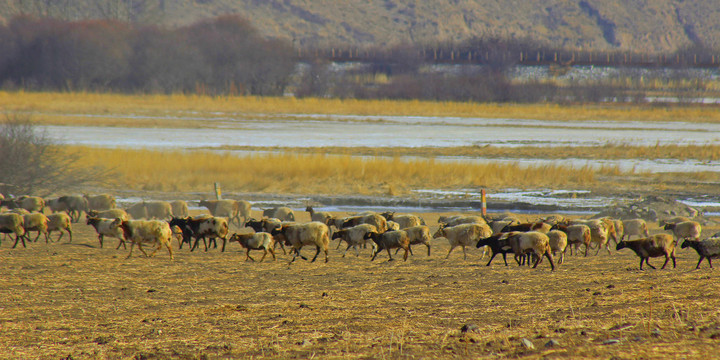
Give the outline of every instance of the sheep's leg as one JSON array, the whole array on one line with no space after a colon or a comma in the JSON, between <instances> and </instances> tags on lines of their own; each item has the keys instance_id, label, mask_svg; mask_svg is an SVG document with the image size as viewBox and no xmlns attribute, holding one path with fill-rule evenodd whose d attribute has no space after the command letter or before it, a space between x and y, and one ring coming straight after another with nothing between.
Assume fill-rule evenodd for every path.
<instances>
[{"instance_id":1,"label":"sheep's leg","mask_svg":"<svg viewBox=\"0 0 720 360\"><path fill-rule=\"evenodd\" d=\"M457 246L452 246L449 251L446 257L446 259L448 259L451 253L454 249Z\"/></svg>"},{"instance_id":2,"label":"sheep's leg","mask_svg":"<svg viewBox=\"0 0 720 360\"><path fill-rule=\"evenodd\" d=\"M122 245L124 249L127 249L126 243L124 239L120 238L119 237L119 242L117 247L116 248L117 251L120 247Z\"/></svg>"},{"instance_id":3,"label":"sheep's leg","mask_svg":"<svg viewBox=\"0 0 720 360\"><path fill-rule=\"evenodd\" d=\"M35 239L34 238L33 242L37 242L41 234L41 232L39 231L37 231L37 235Z\"/></svg>"},{"instance_id":4,"label":"sheep's leg","mask_svg":"<svg viewBox=\"0 0 720 360\"><path fill-rule=\"evenodd\" d=\"M264 252L262 257L260 261L260 262L264 262L263 261L266 256L268 252L267 249L263 249Z\"/></svg>"},{"instance_id":5,"label":"sheep's leg","mask_svg":"<svg viewBox=\"0 0 720 360\"><path fill-rule=\"evenodd\" d=\"M388 252L389 260L387 261L393 261L394 259L393 260L392 256L389 246L387 249L386 247L387 254Z\"/></svg>"},{"instance_id":6,"label":"sheep's leg","mask_svg":"<svg viewBox=\"0 0 720 360\"><path fill-rule=\"evenodd\" d=\"M337 250L339 249L343 241L342 237L340 238L339 239L336 249ZM350 244L348 241L348 246L350 246Z\"/></svg>"},{"instance_id":7,"label":"sheep's leg","mask_svg":"<svg viewBox=\"0 0 720 360\"><path fill-rule=\"evenodd\" d=\"M273 248L268 248L268 250L271 254L273 258L273 261L277 261L276 260L275 252Z\"/></svg>"},{"instance_id":8,"label":"sheep's leg","mask_svg":"<svg viewBox=\"0 0 720 360\"><path fill-rule=\"evenodd\" d=\"M430 244L426 242L425 244L427 248L428 253L428 257L430 256L431 252L431 246Z\"/></svg>"},{"instance_id":9,"label":"sheep's leg","mask_svg":"<svg viewBox=\"0 0 720 360\"><path fill-rule=\"evenodd\" d=\"M281 249L283 250L283 254L285 255L287 254L286 249L285 249L283 244L281 243L283 242L275 242L275 245L274 243L273 248L275 248L275 246L280 245Z\"/></svg>"},{"instance_id":10,"label":"sheep's leg","mask_svg":"<svg viewBox=\"0 0 720 360\"><path fill-rule=\"evenodd\" d=\"M320 246L316 246L316 253L311 261L311 263L315 261L321 251L321 250Z\"/></svg>"},{"instance_id":11,"label":"sheep's leg","mask_svg":"<svg viewBox=\"0 0 720 360\"><path fill-rule=\"evenodd\" d=\"M489 260L489 261L486 266L490 266L492 261L497 254L498 253L493 252Z\"/></svg>"},{"instance_id":12,"label":"sheep's leg","mask_svg":"<svg viewBox=\"0 0 720 360\"><path fill-rule=\"evenodd\" d=\"M227 239L225 238L220 238L223 240L223 244L222 247L221 252L224 252L225 250L226 245L227 241Z\"/></svg>"},{"instance_id":13,"label":"sheep's leg","mask_svg":"<svg viewBox=\"0 0 720 360\"><path fill-rule=\"evenodd\" d=\"M352 245L349 242L348 245L343 253L342 258L344 258L345 257L347 252ZM354 247L355 250L359 257L359 250L358 252L357 247Z\"/></svg>"},{"instance_id":14,"label":"sheep's leg","mask_svg":"<svg viewBox=\"0 0 720 360\"><path fill-rule=\"evenodd\" d=\"M136 242L131 242L130 251L127 257L125 258L127 259L131 257L135 243Z\"/></svg>"},{"instance_id":15,"label":"sheep's leg","mask_svg":"<svg viewBox=\"0 0 720 360\"><path fill-rule=\"evenodd\" d=\"M674 249L673 251L670 256L671 256L671 257L673 261L673 268L676 268L676 260L674 252Z\"/></svg>"},{"instance_id":16,"label":"sheep's leg","mask_svg":"<svg viewBox=\"0 0 720 360\"><path fill-rule=\"evenodd\" d=\"M664 269L669 261L670 259L668 255L665 256L665 261L662 267L660 268L663 269Z\"/></svg>"},{"instance_id":17,"label":"sheep's leg","mask_svg":"<svg viewBox=\"0 0 720 360\"><path fill-rule=\"evenodd\" d=\"M545 255L548 259L550 263L551 267L551 271L554 271L555 267L552 256L547 252L546 251Z\"/></svg>"},{"instance_id":18,"label":"sheep's leg","mask_svg":"<svg viewBox=\"0 0 720 360\"><path fill-rule=\"evenodd\" d=\"M26 245L24 236L17 236L17 233L16 236L15 242L12 248L16 248L17 245L19 240L22 241L23 248L26 248Z\"/></svg>"},{"instance_id":19,"label":"sheep's leg","mask_svg":"<svg viewBox=\"0 0 720 360\"><path fill-rule=\"evenodd\" d=\"M149 256L145 250L143 249L142 245L142 241L139 241L137 242L138 248L146 257L150 257Z\"/></svg>"},{"instance_id":20,"label":"sheep's leg","mask_svg":"<svg viewBox=\"0 0 720 360\"><path fill-rule=\"evenodd\" d=\"M407 261L409 253L411 253L411 248L408 246L409 247L405 248L404 261Z\"/></svg>"},{"instance_id":21,"label":"sheep's leg","mask_svg":"<svg viewBox=\"0 0 720 360\"><path fill-rule=\"evenodd\" d=\"M506 252L502 252L502 256L503 256L504 263L506 267L509 266L506 259L506 254L507 254Z\"/></svg>"},{"instance_id":22,"label":"sheep's leg","mask_svg":"<svg viewBox=\"0 0 720 360\"><path fill-rule=\"evenodd\" d=\"M461 245L461 247L463 251L463 257L465 261L467 256L466 252L466 248L465 245Z\"/></svg>"},{"instance_id":23,"label":"sheep's leg","mask_svg":"<svg viewBox=\"0 0 720 360\"><path fill-rule=\"evenodd\" d=\"M652 268L655 269L657 268L653 266L649 263L649 258L644 258L646 264ZM642 262L642 257L641 260ZM641 269L642 271L642 268Z\"/></svg>"},{"instance_id":24,"label":"sheep's leg","mask_svg":"<svg viewBox=\"0 0 720 360\"><path fill-rule=\"evenodd\" d=\"M246 251L246 262L248 259L253 261L254 262L255 262L254 258L253 258L249 255L250 251L250 248L247 248Z\"/></svg>"},{"instance_id":25,"label":"sheep's leg","mask_svg":"<svg viewBox=\"0 0 720 360\"><path fill-rule=\"evenodd\" d=\"M162 243L160 242L158 242L157 246L149 256L150 257L154 257L157 251L162 248Z\"/></svg>"},{"instance_id":26,"label":"sheep's leg","mask_svg":"<svg viewBox=\"0 0 720 360\"><path fill-rule=\"evenodd\" d=\"M166 242L165 244L168 250L170 257L171 260L174 260L174 255L172 249L171 243L170 242Z\"/></svg>"},{"instance_id":27,"label":"sheep's leg","mask_svg":"<svg viewBox=\"0 0 720 360\"><path fill-rule=\"evenodd\" d=\"M328 256L328 249L326 248L324 249L325 259L325 263L328 263L329 259Z\"/></svg>"},{"instance_id":28,"label":"sheep's leg","mask_svg":"<svg viewBox=\"0 0 720 360\"><path fill-rule=\"evenodd\" d=\"M699 269L701 263L704 258L704 256L700 255L699 261L698 262L696 266L696 269ZM709 264L710 262L710 267L712 268L711 262L709 257L708 259Z\"/></svg>"},{"instance_id":29,"label":"sheep's leg","mask_svg":"<svg viewBox=\"0 0 720 360\"><path fill-rule=\"evenodd\" d=\"M584 256L586 257L588 256L588 252L590 245L589 243L585 243L585 252Z\"/></svg>"},{"instance_id":30,"label":"sheep's leg","mask_svg":"<svg viewBox=\"0 0 720 360\"><path fill-rule=\"evenodd\" d=\"M371 261L375 261L374 260L379 252L381 251L376 249L373 253L372 258L371 256Z\"/></svg>"}]
</instances>

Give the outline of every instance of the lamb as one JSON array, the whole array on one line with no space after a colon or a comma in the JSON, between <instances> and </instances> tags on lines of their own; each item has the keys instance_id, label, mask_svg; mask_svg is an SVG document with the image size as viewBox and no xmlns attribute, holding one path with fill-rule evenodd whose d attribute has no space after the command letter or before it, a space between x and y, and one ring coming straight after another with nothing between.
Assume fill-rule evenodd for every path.
<instances>
[{"instance_id":1,"label":"lamb","mask_svg":"<svg viewBox=\"0 0 720 360\"><path fill-rule=\"evenodd\" d=\"M406 231L400 230L393 230L382 233L374 232L368 234L367 237L371 238L377 246L371 259L372 262L383 249L387 250L389 258L389 261L393 261L392 255L389 249L396 248L401 248L405 251L404 256L404 261L407 260L409 253L409 244L410 240Z\"/></svg>"},{"instance_id":2,"label":"lamb","mask_svg":"<svg viewBox=\"0 0 720 360\"><path fill-rule=\"evenodd\" d=\"M650 237L649 232L647 224L645 220L637 218L638 219L630 219L622 221L623 232L620 241L624 240L626 236L629 241L632 236L638 236L638 238L645 237Z\"/></svg>"},{"instance_id":3,"label":"lamb","mask_svg":"<svg viewBox=\"0 0 720 360\"><path fill-rule=\"evenodd\" d=\"M14 249L17 245L19 240L22 240L23 247L26 247L24 238L25 234L24 221L23 216L15 213L2 213L0 216L0 233L7 234L15 233L15 243L13 246Z\"/></svg>"},{"instance_id":4,"label":"lamb","mask_svg":"<svg viewBox=\"0 0 720 360\"><path fill-rule=\"evenodd\" d=\"M693 240L686 240L682 243L681 248L691 247L696 250L699 256L699 260L696 266L698 270L703 259L707 258L710 268L713 268L712 264L711 259L720 257L720 238L709 238L704 240L699 241Z\"/></svg>"},{"instance_id":5,"label":"lamb","mask_svg":"<svg viewBox=\"0 0 720 360\"><path fill-rule=\"evenodd\" d=\"M678 243L681 239L686 240L698 240L701 234L702 229L701 225L697 222L693 221L684 221L686 222L674 223L668 223L664 226L663 230L672 230L672 231Z\"/></svg>"},{"instance_id":6,"label":"lamb","mask_svg":"<svg viewBox=\"0 0 720 360\"><path fill-rule=\"evenodd\" d=\"M550 246L553 256L556 256L556 253L560 252L560 257L557 264L563 264L565 251L568 243L568 237L566 233L559 230L552 230L546 234L548 235L549 241Z\"/></svg>"},{"instance_id":7,"label":"lamb","mask_svg":"<svg viewBox=\"0 0 720 360\"><path fill-rule=\"evenodd\" d=\"M112 209L100 211L96 210L89 210L86 214L87 218L93 217L105 219L113 219L120 218L125 221L130 219L130 217L126 211L122 209L116 209Z\"/></svg>"},{"instance_id":8,"label":"lamb","mask_svg":"<svg viewBox=\"0 0 720 360\"><path fill-rule=\"evenodd\" d=\"M72 236L71 217L65 213L57 213L53 214L47 215L48 223L48 235L49 237L52 231L59 231L60 235L56 241L60 241L64 234L63 230L68 233L69 237L69 242L72 242Z\"/></svg>"},{"instance_id":9,"label":"lamb","mask_svg":"<svg viewBox=\"0 0 720 360\"><path fill-rule=\"evenodd\" d=\"M45 234L46 244L49 240L48 233L48 218L44 214L37 212L32 212L32 213L23 215L25 232L25 236L29 241L29 231L37 231L37 235L34 241L35 242L38 240L41 234Z\"/></svg>"},{"instance_id":10,"label":"lamb","mask_svg":"<svg viewBox=\"0 0 720 360\"><path fill-rule=\"evenodd\" d=\"M173 217L179 217L183 218L189 216L189 210L187 202L183 200L175 200L171 202L170 203Z\"/></svg>"},{"instance_id":11,"label":"lamb","mask_svg":"<svg viewBox=\"0 0 720 360\"><path fill-rule=\"evenodd\" d=\"M543 256L547 257L551 266L551 271L554 271L555 267L551 253L551 249L548 236L544 233L536 231L532 231L522 233L518 232L509 234L507 240L508 244L512 247L517 262L520 266L520 257L526 254L533 254L536 259L533 268L536 268L541 261Z\"/></svg>"},{"instance_id":12,"label":"lamb","mask_svg":"<svg viewBox=\"0 0 720 360\"><path fill-rule=\"evenodd\" d=\"M649 257L656 257L665 256L665 262L662 267L663 270L671 257L673 261L673 268L676 268L675 249L676 244L672 235L666 234L657 234L649 237L633 240L626 240L620 241L616 247L618 251L624 248L629 248L635 252L640 258L640 270L643 270L643 262L654 269L656 268L649 263Z\"/></svg>"},{"instance_id":13,"label":"lamb","mask_svg":"<svg viewBox=\"0 0 720 360\"><path fill-rule=\"evenodd\" d=\"M64 210L70 215L72 222L79 222L82 212L88 213L89 207L87 199L82 196L74 195L68 195L66 196L62 196L57 199L58 203L62 204L65 209Z\"/></svg>"},{"instance_id":14,"label":"lamb","mask_svg":"<svg viewBox=\"0 0 720 360\"><path fill-rule=\"evenodd\" d=\"M262 262L269 251L275 261L276 259L274 248L274 243L275 241L271 234L264 232L259 232L257 233L240 234L234 233L229 239L230 242L236 241L244 248L246 248L246 261L249 260L255 261L249 254L251 250L263 250L264 254L260 260Z\"/></svg>"},{"instance_id":15,"label":"lamb","mask_svg":"<svg viewBox=\"0 0 720 360\"><path fill-rule=\"evenodd\" d=\"M312 206L308 205L305 211L309 213L311 218L311 221L318 221L326 224L327 226L329 219L333 217L332 216L329 212L319 211L315 211Z\"/></svg>"},{"instance_id":16,"label":"lamb","mask_svg":"<svg viewBox=\"0 0 720 360\"><path fill-rule=\"evenodd\" d=\"M424 244L427 248L428 256L430 256L431 250L431 246L430 242L432 238L429 227L424 225L420 225L402 229L407 233L409 240L409 245ZM409 248L410 254L412 254L412 250L410 246Z\"/></svg>"},{"instance_id":17,"label":"lamb","mask_svg":"<svg viewBox=\"0 0 720 360\"><path fill-rule=\"evenodd\" d=\"M87 225L91 225L95 230L98 235L98 239L101 249L104 244L104 237L106 236L116 238L119 240L118 246L116 247L116 251L122 244L123 248L127 248L125 242L125 238L122 231L119 227L113 225L115 219L108 219L96 217L88 217L87 220ZM127 221L127 219L117 218L121 221Z\"/></svg>"},{"instance_id":18,"label":"lamb","mask_svg":"<svg viewBox=\"0 0 720 360\"><path fill-rule=\"evenodd\" d=\"M315 261L322 250L325 254L325 262L328 263L329 230L328 226L320 222L310 222L305 224L284 224L281 228L273 230L272 235L277 238L279 235L288 244L292 245L294 253L291 263L294 262L298 254L302 259L308 260L304 256L300 255L300 249L306 245L312 245L316 246L317 251L311 262Z\"/></svg>"},{"instance_id":19,"label":"lamb","mask_svg":"<svg viewBox=\"0 0 720 360\"><path fill-rule=\"evenodd\" d=\"M148 257L154 256L157 251L164 245L168 250L171 260L174 259L171 243L172 237L172 232L168 223L160 220L134 220L122 221L120 218L113 221L112 226L121 229L126 240L131 241L130 251L127 258L131 257L134 245L137 244L140 251ZM157 246L152 253L148 255L142 247L143 243Z\"/></svg>"},{"instance_id":20,"label":"lamb","mask_svg":"<svg viewBox=\"0 0 720 360\"><path fill-rule=\"evenodd\" d=\"M591 241L591 230L588 226L583 224L571 225L566 226L564 225L558 224L552 227L567 234L567 241L568 245L572 245L575 249L576 254L577 252L577 248L581 245L585 245L585 256L587 256ZM571 256L572 254L572 246L571 248Z\"/></svg>"},{"instance_id":21,"label":"lamb","mask_svg":"<svg viewBox=\"0 0 720 360\"><path fill-rule=\"evenodd\" d=\"M84 196L87 200L89 209L99 211L108 210L116 208L116 200L114 196L108 194L90 195L84 194Z\"/></svg>"},{"instance_id":22,"label":"lamb","mask_svg":"<svg viewBox=\"0 0 720 360\"><path fill-rule=\"evenodd\" d=\"M345 257L347 251L352 246L356 252L356 256L359 256L358 245L363 245L367 240L367 234L373 232L377 232L377 228L373 225L367 224L361 224L356 226L339 230L334 232L331 239L340 239L338 246L344 241L348 244L344 252L342 257ZM373 253L375 250L375 244L373 241Z\"/></svg>"},{"instance_id":23,"label":"lamb","mask_svg":"<svg viewBox=\"0 0 720 360\"><path fill-rule=\"evenodd\" d=\"M466 259L466 251L465 247L474 245L480 239L490 237L492 234L492 230L486 224L463 224L452 227L448 227L441 225L437 231L433 236L433 238L445 237L450 242L450 249L446 257L447 260L455 247L460 246L462 247L465 261Z\"/></svg>"}]
</instances>

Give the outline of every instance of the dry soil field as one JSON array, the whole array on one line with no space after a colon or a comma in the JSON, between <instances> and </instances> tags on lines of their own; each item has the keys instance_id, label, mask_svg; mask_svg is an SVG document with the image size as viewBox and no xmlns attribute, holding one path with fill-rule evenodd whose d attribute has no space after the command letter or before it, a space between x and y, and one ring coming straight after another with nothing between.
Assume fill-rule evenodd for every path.
<instances>
[{"instance_id":1,"label":"dry soil field","mask_svg":"<svg viewBox=\"0 0 720 360\"><path fill-rule=\"evenodd\" d=\"M691 249L677 250L677 269L639 271L637 258L629 249L587 258L571 256L552 273L546 261L535 270L513 264L506 268L498 257L489 268L478 249L469 249L467 261L457 249L446 259L447 241L436 238L430 258L420 246L408 260L388 261L385 253L370 263L368 250L342 258L333 241L329 263L298 261L288 264L290 257L279 252L278 261L246 262L238 244L229 244L227 252L177 250L174 262L165 251L149 259L136 250L131 259L125 259L127 250L114 250L115 240L109 240L101 250L91 227L77 223L74 242L34 243L25 248L12 249L10 240L0 245L0 358L87 359L105 358L142 359L289 358L305 359L362 358L426 358L600 358L604 359L713 358L720 347L720 275L705 263L701 270L694 270L698 255ZM424 214L431 226L440 214ZM523 345L523 339L529 340L535 348ZM659 268L662 258L651 261ZM467 324L470 331L460 331Z\"/></svg>"}]
</instances>

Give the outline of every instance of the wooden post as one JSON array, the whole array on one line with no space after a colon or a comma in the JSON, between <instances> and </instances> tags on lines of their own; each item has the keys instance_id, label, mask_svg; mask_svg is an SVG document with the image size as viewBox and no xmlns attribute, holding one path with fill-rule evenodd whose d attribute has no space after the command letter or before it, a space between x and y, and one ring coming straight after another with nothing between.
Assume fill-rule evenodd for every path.
<instances>
[{"instance_id":1,"label":"wooden post","mask_svg":"<svg viewBox=\"0 0 720 360\"><path fill-rule=\"evenodd\" d=\"M220 184L217 182L214 183L215 195L217 200L221 200L222 199L221 188Z\"/></svg>"},{"instance_id":2,"label":"wooden post","mask_svg":"<svg viewBox=\"0 0 720 360\"><path fill-rule=\"evenodd\" d=\"M481 214L484 216L488 215L487 214L486 196L486 192L485 189L481 189Z\"/></svg>"}]
</instances>

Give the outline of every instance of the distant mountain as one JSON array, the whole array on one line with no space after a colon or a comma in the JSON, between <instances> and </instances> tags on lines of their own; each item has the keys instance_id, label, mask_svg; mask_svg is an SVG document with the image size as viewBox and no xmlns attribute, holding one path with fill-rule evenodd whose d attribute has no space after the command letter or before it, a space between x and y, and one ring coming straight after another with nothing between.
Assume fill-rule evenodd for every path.
<instances>
[{"instance_id":1,"label":"distant mountain","mask_svg":"<svg viewBox=\"0 0 720 360\"><path fill-rule=\"evenodd\" d=\"M450 41L458 42L473 37L530 38L552 45L571 48L605 50L629 50L649 52L669 52L699 43L720 50L720 0L714 0L389 0L87 0L65 1L30 0L0 0L0 16L6 19L21 13L44 14L74 20L89 18L113 18L130 21L171 26L185 25L202 19L230 13L238 13L246 17L266 36L283 38L293 41L296 46L385 45L408 43L433 44Z\"/></svg>"}]
</instances>

